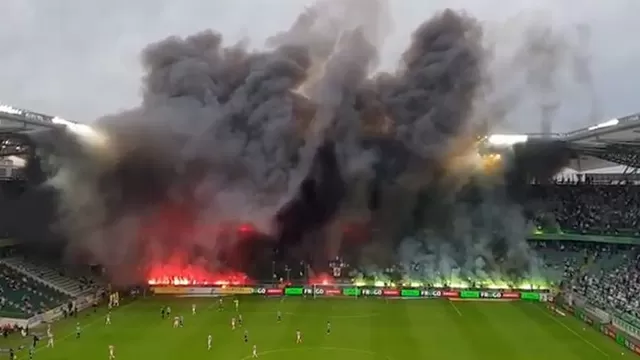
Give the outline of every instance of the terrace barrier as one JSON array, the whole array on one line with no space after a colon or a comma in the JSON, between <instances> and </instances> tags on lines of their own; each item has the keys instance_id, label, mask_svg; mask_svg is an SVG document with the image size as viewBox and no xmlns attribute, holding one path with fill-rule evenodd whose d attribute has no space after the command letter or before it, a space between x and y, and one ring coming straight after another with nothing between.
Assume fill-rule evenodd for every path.
<instances>
[{"instance_id":1,"label":"terrace barrier","mask_svg":"<svg viewBox=\"0 0 640 360\"><path fill-rule=\"evenodd\" d=\"M151 288L154 294L161 295L194 296L260 295L267 296L291 296L334 297L339 296L346 297L397 298L416 299L420 298L431 299L437 298L458 299L497 299L540 301L548 301L551 297L548 291L494 290L477 289L469 290L433 288L399 287L367 287L331 285L292 286L280 287L275 287L268 285L259 285L255 286L155 286Z\"/></svg>"}]
</instances>

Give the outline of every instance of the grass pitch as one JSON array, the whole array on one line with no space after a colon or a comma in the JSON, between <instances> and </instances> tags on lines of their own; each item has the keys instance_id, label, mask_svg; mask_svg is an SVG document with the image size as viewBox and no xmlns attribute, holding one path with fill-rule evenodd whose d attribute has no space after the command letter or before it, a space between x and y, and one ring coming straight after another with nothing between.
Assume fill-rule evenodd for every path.
<instances>
[{"instance_id":1,"label":"grass pitch","mask_svg":"<svg viewBox=\"0 0 640 360\"><path fill-rule=\"evenodd\" d=\"M243 315L244 325L231 331L230 322L236 312L230 298L224 298L224 310L218 311L218 299L153 297L126 304L112 312L112 325L105 325L105 310L83 312L75 319L67 319L53 325L55 348L45 348L46 340L41 342L34 356L35 360L67 360L108 359L108 345L114 344L118 360L220 359L229 360L251 360L252 346L256 344L259 358L267 360L328 359L335 360L468 359L515 360L561 359L566 360L629 359L638 357L574 318L552 315L540 304L521 302L470 302L438 300L420 300L273 298L241 297L239 311ZM185 316L185 327L174 329L170 319L161 320L160 309L166 305L172 306L172 316L181 315ZM26 341L16 336L0 340L0 347L5 348ZM295 344L295 332L299 329L303 335L303 344ZM213 337L213 349L207 352L207 337L210 333ZM76 321L83 329L79 340L75 337ZM284 314L281 323L275 321L278 309ZM28 359L27 351L19 351L18 359ZM249 335L249 344L242 341L245 328ZM197 305L197 315L191 315L191 304ZM326 334L327 321L331 321L331 334Z\"/></svg>"}]
</instances>

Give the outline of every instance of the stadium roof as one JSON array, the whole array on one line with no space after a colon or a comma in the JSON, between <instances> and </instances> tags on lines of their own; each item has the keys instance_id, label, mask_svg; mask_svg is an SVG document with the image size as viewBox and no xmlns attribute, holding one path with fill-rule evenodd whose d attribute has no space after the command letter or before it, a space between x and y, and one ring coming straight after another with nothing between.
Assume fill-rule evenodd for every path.
<instances>
[{"instance_id":1,"label":"stadium roof","mask_svg":"<svg viewBox=\"0 0 640 360\"><path fill-rule=\"evenodd\" d=\"M15 156L25 155L28 147L26 145L26 134L32 132L45 129L55 129L64 128L66 120L55 117L18 108L0 103L0 158Z\"/></svg>"},{"instance_id":2,"label":"stadium roof","mask_svg":"<svg viewBox=\"0 0 640 360\"><path fill-rule=\"evenodd\" d=\"M62 126L56 122L56 117L42 114L6 105L0 103L0 133L7 133L11 132L16 133L45 128L59 128Z\"/></svg>"},{"instance_id":3,"label":"stadium roof","mask_svg":"<svg viewBox=\"0 0 640 360\"><path fill-rule=\"evenodd\" d=\"M640 168L640 112L625 117L612 119L599 124L562 134L553 134L552 139L566 142L575 151L576 155L569 164L570 169L581 172L620 166L631 168ZM79 124L57 117L34 112L6 105L0 103L0 158L17 155L24 155L21 138L30 132L48 129L58 129ZM533 134L529 138L542 136Z\"/></svg>"},{"instance_id":4,"label":"stadium roof","mask_svg":"<svg viewBox=\"0 0 640 360\"><path fill-rule=\"evenodd\" d=\"M578 155L570 163L570 168L577 171L588 171L617 166L621 166L629 168L640 168L640 112L625 117L612 119L596 125L562 134L561 136Z\"/></svg>"}]
</instances>

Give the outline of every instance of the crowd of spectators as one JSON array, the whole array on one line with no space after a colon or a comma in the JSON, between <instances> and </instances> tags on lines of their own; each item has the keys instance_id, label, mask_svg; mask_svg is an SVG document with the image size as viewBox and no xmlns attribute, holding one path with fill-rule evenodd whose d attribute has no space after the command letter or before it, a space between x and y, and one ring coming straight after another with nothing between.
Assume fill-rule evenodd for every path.
<instances>
[{"instance_id":1,"label":"crowd of spectators","mask_svg":"<svg viewBox=\"0 0 640 360\"><path fill-rule=\"evenodd\" d=\"M546 232L570 232L583 234L626 235L636 236L640 235L639 221L640 217L640 186L627 184L603 185L585 183L559 182L554 184L538 185L532 185L531 192L531 203L535 214L534 219L539 228Z\"/></svg>"},{"instance_id":2,"label":"crowd of spectators","mask_svg":"<svg viewBox=\"0 0 640 360\"><path fill-rule=\"evenodd\" d=\"M552 184L540 184L532 186L531 191L534 219L540 233L554 233L595 235L602 243L580 241L551 244L551 251L561 255L564 260L564 271L563 276L566 286L593 306L603 309L616 311L640 319L640 247L620 240L617 244L602 238L606 236L640 236L640 187L632 183L619 182L606 184L587 181L577 181L562 180Z\"/></svg>"},{"instance_id":3,"label":"crowd of spectators","mask_svg":"<svg viewBox=\"0 0 640 360\"><path fill-rule=\"evenodd\" d=\"M640 278L640 273L638 265L640 259L640 255L635 251L631 251L622 255L621 259L617 262L617 266L609 269L597 269L597 271L580 273L577 277L572 278L570 284L572 291L584 297L588 303L601 309L610 310L632 316L636 318L640 318Z\"/></svg>"}]
</instances>

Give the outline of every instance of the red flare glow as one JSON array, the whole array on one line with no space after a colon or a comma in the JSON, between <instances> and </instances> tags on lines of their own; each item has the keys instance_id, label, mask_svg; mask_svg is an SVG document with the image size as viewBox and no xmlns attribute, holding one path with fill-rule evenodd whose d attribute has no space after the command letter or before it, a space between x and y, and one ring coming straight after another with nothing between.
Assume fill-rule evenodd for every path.
<instances>
[{"instance_id":1,"label":"red flare glow","mask_svg":"<svg viewBox=\"0 0 640 360\"><path fill-rule=\"evenodd\" d=\"M185 286L218 285L246 285L254 283L247 275L237 272L231 272L216 274L212 274L203 269L196 266L189 265L184 267L165 265L156 265L150 271L147 279L148 285L162 285Z\"/></svg>"},{"instance_id":2,"label":"red flare glow","mask_svg":"<svg viewBox=\"0 0 640 360\"><path fill-rule=\"evenodd\" d=\"M195 286L218 285L244 285L253 283L246 274L233 271L220 271L216 268L210 268L207 256L197 252L194 239L211 239L219 244L219 252L231 259L241 258L236 255L236 251L232 246L238 242L234 240L248 238L257 231L253 223L238 221L230 221L205 224L197 222L197 211L195 207L188 203L167 202L145 218L139 233L139 241L149 259L144 264L151 264L146 273L146 280L149 285Z\"/></svg>"},{"instance_id":3,"label":"red flare glow","mask_svg":"<svg viewBox=\"0 0 640 360\"><path fill-rule=\"evenodd\" d=\"M335 283L335 279L327 274L322 273L324 274L320 274L315 277L310 279L309 282L310 285L334 285Z\"/></svg>"},{"instance_id":4,"label":"red flare glow","mask_svg":"<svg viewBox=\"0 0 640 360\"><path fill-rule=\"evenodd\" d=\"M238 231L243 234L249 234L255 232L255 229L253 225L248 223L244 224L242 224L238 227Z\"/></svg>"}]
</instances>

